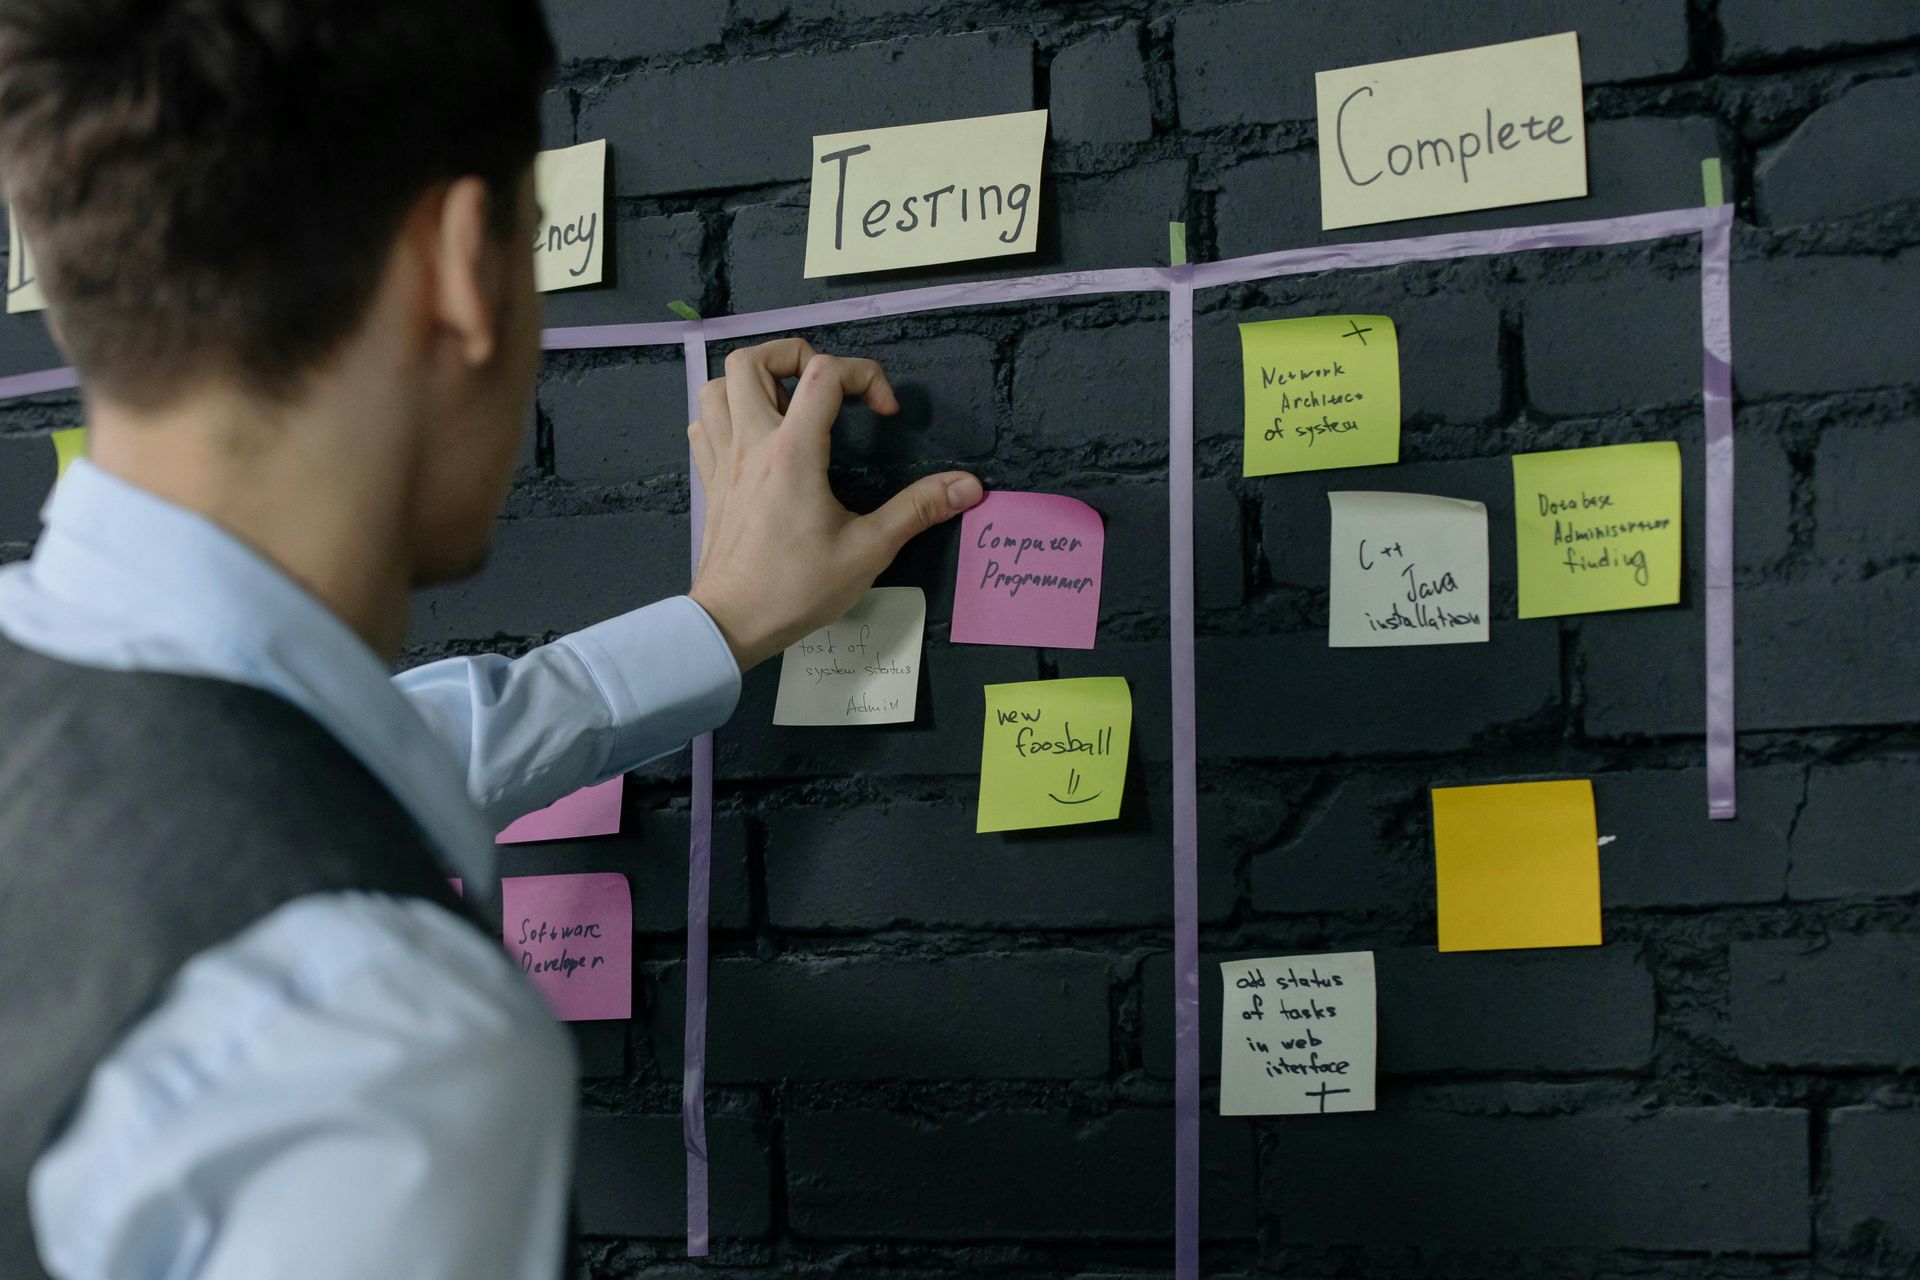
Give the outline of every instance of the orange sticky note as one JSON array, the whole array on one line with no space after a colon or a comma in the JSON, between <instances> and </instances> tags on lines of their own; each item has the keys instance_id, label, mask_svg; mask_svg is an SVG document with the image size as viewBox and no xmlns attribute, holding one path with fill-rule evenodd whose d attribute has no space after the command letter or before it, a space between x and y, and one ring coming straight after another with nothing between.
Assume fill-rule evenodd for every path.
<instances>
[{"instance_id":1,"label":"orange sticky note","mask_svg":"<svg viewBox=\"0 0 1920 1280\"><path fill-rule=\"evenodd\" d=\"M1432 789L1437 881L1439 951L1458 951L1597 945L1601 943L1598 842L1592 787L1588 779Z\"/></svg>"}]
</instances>

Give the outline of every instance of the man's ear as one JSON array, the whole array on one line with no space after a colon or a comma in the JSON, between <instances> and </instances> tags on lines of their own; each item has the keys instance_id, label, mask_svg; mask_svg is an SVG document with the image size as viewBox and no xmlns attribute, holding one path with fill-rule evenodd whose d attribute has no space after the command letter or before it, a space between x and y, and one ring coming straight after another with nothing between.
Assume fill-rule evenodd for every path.
<instances>
[{"instance_id":1,"label":"man's ear","mask_svg":"<svg viewBox=\"0 0 1920 1280\"><path fill-rule=\"evenodd\" d=\"M500 237L493 233L492 197L486 184L476 177L462 177L444 188L434 234L433 303L434 319L452 335L461 358L471 367L481 367L495 356L500 342L500 310L504 303L504 267Z\"/></svg>"}]
</instances>

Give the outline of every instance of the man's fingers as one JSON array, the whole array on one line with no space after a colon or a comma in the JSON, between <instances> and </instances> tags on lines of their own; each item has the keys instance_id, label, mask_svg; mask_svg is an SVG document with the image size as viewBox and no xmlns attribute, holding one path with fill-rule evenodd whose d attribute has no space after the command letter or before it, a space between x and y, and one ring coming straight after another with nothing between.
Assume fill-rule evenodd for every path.
<instances>
[{"instance_id":1,"label":"man's fingers","mask_svg":"<svg viewBox=\"0 0 1920 1280\"><path fill-rule=\"evenodd\" d=\"M701 416L699 420L714 452L715 457L730 451L732 444L732 423L726 379L713 379L703 385L698 397Z\"/></svg>"},{"instance_id":2,"label":"man's fingers","mask_svg":"<svg viewBox=\"0 0 1920 1280\"><path fill-rule=\"evenodd\" d=\"M696 420L687 428L692 458L703 487L711 490L715 469L715 454L710 434L702 420Z\"/></svg>"},{"instance_id":3,"label":"man's fingers","mask_svg":"<svg viewBox=\"0 0 1920 1280\"><path fill-rule=\"evenodd\" d=\"M771 430L778 426L787 408L787 399L782 380L800 376L816 356L815 349L801 337L776 340L731 352L725 360L726 392L736 428Z\"/></svg>"},{"instance_id":4,"label":"man's fingers","mask_svg":"<svg viewBox=\"0 0 1920 1280\"><path fill-rule=\"evenodd\" d=\"M792 433L824 465L828 454L832 428L846 395L856 396L877 412L891 415L899 410L898 400L880 365L871 359L816 355L802 372L786 414L783 429Z\"/></svg>"},{"instance_id":5,"label":"man's fingers","mask_svg":"<svg viewBox=\"0 0 1920 1280\"><path fill-rule=\"evenodd\" d=\"M983 487L976 477L964 472L949 472L925 477L904 489L879 509L860 520L884 546L889 558L915 536L977 505L983 497Z\"/></svg>"}]
</instances>

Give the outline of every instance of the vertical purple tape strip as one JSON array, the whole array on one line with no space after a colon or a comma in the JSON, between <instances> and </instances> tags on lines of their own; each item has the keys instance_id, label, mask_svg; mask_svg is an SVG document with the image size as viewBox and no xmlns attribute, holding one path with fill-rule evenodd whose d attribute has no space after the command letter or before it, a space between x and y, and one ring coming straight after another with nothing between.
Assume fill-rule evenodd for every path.
<instances>
[{"instance_id":1,"label":"vertical purple tape strip","mask_svg":"<svg viewBox=\"0 0 1920 1280\"><path fill-rule=\"evenodd\" d=\"M1200 1037L1197 857L1197 768L1195 682L1193 338L1193 289L1191 268L1175 268L1169 296L1169 558L1173 742L1174 1020L1176 1043L1175 1108L1175 1273L1178 1280L1200 1280L1200 1159L1199 1104Z\"/></svg>"},{"instance_id":2,"label":"vertical purple tape strip","mask_svg":"<svg viewBox=\"0 0 1920 1280\"><path fill-rule=\"evenodd\" d=\"M1710 819L1736 818L1735 772L1733 502L1735 487L1730 296L1730 246L1733 205L1723 204L1712 209L1701 239L1703 382L1706 454L1706 692L1708 809Z\"/></svg>"},{"instance_id":3,"label":"vertical purple tape strip","mask_svg":"<svg viewBox=\"0 0 1920 1280\"><path fill-rule=\"evenodd\" d=\"M708 732L691 743L692 783L688 875L683 1090L683 1132L686 1155L687 1209L687 1256L709 1256L709 1169L704 1100L708 1003L709 934L713 792L713 736ZM689 423L700 417L699 394L709 375L704 330L696 323L683 339ZM697 573L705 515L705 490L690 456L691 565Z\"/></svg>"}]
</instances>

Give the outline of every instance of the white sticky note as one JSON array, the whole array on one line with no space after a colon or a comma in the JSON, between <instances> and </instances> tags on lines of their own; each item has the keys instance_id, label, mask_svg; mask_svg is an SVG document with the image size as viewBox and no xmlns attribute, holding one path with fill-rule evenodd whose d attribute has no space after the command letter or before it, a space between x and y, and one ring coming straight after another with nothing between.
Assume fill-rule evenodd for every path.
<instances>
[{"instance_id":1,"label":"white sticky note","mask_svg":"<svg viewBox=\"0 0 1920 1280\"><path fill-rule=\"evenodd\" d=\"M605 186L607 141L597 140L570 147L539 152L535 161L535 183L540 212L534 245L537 290L545 292L598 283L603 279L605 240Z\"/></svg>"},{"instance_id":2,"label":"white sticky note","mask_svg":"<svg viewBox=\"0 0 1920 1280\"><path fill-rule=\"evenodd\" d=\"M1446 497L1390 492L1333 492L1328 495L1331 507L1329 646L1366 647L1484 642L1488 640L1489 590L1487 510L1481 503Z\"/></svg>"},{"instance_id":3,"label":"white sticky note","mask_svg":"<svg viewBox=\"0 0 1920 1280\"><path fill-rule=\"evenodd\" d=\"M1031 252L1036 247L1040 207L1040 181L1048 112L1034 111L815 136L805 266L807 279Z\"/></svg>"},{"instance_id":4,"label":"white sticky note","mask_svg":"<svg viewBox=\"0 0 1920 1280\"><path fill-rule=\"evenodd\" d=\"M17 219L9 205L8 214L8 265L6 285L6 313L14 314L45 310L47 303L44 293L39 283L32 253L21 235Z\"/></svg>"},{"instance_id":5,"label":"white sticky note","mask_svg":"<svg viewBox=\"0 0 1920 1280\"><path fill-rule=\"evenodd\" d=\"M1223 999L1221 1115L1320 1114L1375 1110L1376 1026L1374 955L1368 951L1274 958L1222 963Z\"/></svg>"},{"instance_id":6,"label":"white sticky note","mask_svg":"<svg viewBox=\"0 0 1920 1280\"><path fill-rule=\"evenodd\" d=\"M840 620L808 635L784 651L773 722L777 725L868 725L912 722L915 717L926 607L923 591L917 587L874 587Z\"/></svg>"},{"instance_id":7,"label":"white sticky note","mask_svg":"<svg viewBox=\"0 0 1920 1280\"><path fill-rule=\"evenodd\" d=\"M1570 33L1316 73L1322 227L1327 229L1587 195L1582 82L1577 35Z\"/></svg>"}]
</instances>

